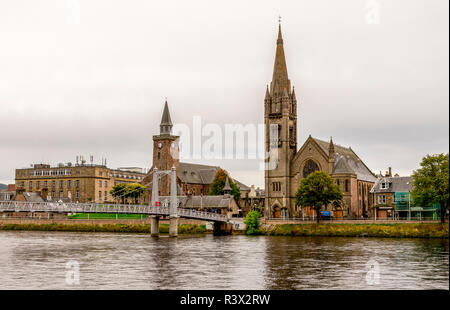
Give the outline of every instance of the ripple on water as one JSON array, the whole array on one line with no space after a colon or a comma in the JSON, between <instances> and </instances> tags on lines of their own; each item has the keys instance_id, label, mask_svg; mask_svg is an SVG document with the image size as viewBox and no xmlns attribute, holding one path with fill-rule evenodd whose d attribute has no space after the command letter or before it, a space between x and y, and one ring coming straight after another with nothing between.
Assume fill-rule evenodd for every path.
<instances>
[{"instance_id":1,"label":"ripple on water","mask_svg":"<svg viewBox=\"0 0 450 310\"><path fill-rule=\"evenodd\" d=\"M43 232L0 232L0 289L449 289L449 240L356 238L260 237L235 236L215 237L210 235L151 238L147 235L136 234ZM67 261L78 261L80 268L80 284L73 286L66 284ZM379 267L379 283L368 283L366 278L370 261Z\"/></svg>"}]
</instances>

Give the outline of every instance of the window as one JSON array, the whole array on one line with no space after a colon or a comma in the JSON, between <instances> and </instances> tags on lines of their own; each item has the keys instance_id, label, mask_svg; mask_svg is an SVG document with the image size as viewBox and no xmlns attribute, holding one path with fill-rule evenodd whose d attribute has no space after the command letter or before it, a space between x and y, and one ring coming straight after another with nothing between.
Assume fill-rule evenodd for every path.
<instances>
[{"instance_id":1,"label":"window","mask_svg":"<svg viewBox=\"0 0 450 310\"><path fill-rule=\"evenodd\" d=\"M97 192L99 193L99 200L103 199L102 198L102 192L101 191Z\"/></svg>"},{"instance_id":2,"label":"window","mask_svg":"<svg viewBox=\"0 0 450 310\"><path fill-rule=\"evenodd\" d=\"M160 158L160 152L158 152L158 156L157 156L159 160Z\"/></svg>"},{"instance_id":3,"label":"window","mask_svg":"<svg viewBox=\"0 0 450 310\"><path fill-rule=\"evenodd\" d=\"M72 181L70 180L68 180L67 183L68 188L70 188L72 185Z\"/></svg>"},{"instance_id":4,"label":"window","mask_svg":"<svg viewBox=\"0 0 450 310\"><path fill-rule=\"evenodd\" d=\"M312 160L308 160L305 164L303 170L303 177L305 178L311 174L312 173L319 170L319 168L317 164Z\"/></svg>"},{"instance_id":5,"label":"window","mask_svg":"<svg viewBox=\"0 0 450 310\"><path fill-rule=\"evenodd\" d=\"M52 191L51 197L54 198L55 198L55 191Z\"/></svg>"},{"instance_id":6,"label":"window","mask_svg":"<svg viewBox=\"0 0 450 310\"><path fill-rule=\"evenodd\" d=\"M39 189L40 187L40 181L37 181L36 184L36 188Z\"/></svg>"},{"instance_id":7,"label":"window","mask_svg":"<svg viewBox=\"0 0 450 310\"><path fill-rule=\"evenodd\" d=\"M104 173L100 171L99 175L100 174L101 177L103 174Z\"/></svg>"},{"instance_id":8,"label":"window","mask_svg":"<svg viewBox=\"0 0 450 310\"><path fill-rule=\"evenodd\" d=\"M102 181L100 180L98 181L99 187L102 187Z\"/></svg>"},{"instance_id":9,"label":"window","mask_svg":"<svg viewBox=\"0 0 450 310\"><path fill-rule=\"evenodd\" d=\"M386 195L379 195L378 198L378 203L381 204L386 204Z\"/></svg>"},{"instance_id":10,"label":"window","mask_svg":"<svg viewBox=\"0 0 450 310\"><path fill-rule=\"evenodd\" d=\"M60 180L59 185L60 188L64 187L63 186L63 180Z\"/></svg>"},{"instance_id":11,"label":"window","mask_svg":"<svg viewBox=\"0 0 450 310\"><path fill-rule=\"evenodd\" d=\"M44 187L47 187L48 185L48 181L44 181Z\"/></svg>"},{"instance_id":12,"label":"window","mask_svg":"<svg viewBox=\"0 0 450 310\"><path fill-rule=\"evenodd\" d=\"M277 124L270 124L270 148L274 148L278 147L279 133L279 125Z\"/></svg>"},{"instance_id":13,"label":"window","mask_svg":"<svg viewBox=\"0 0 450 310\"><path fill-rule=\"evenodd\" d=\"M389 183L387 182L383 182L380 184L380 188L383 189L388 189L389 187Z\"/></svg>"},{"instance_id":14,"label":"window","mask_svg":"<svg viewBox=\"0 0 450 310\"><path fill-rule=\"evenodd\" d=\"M104 187L107 188L108 186L108 182L106 181L104 181Z\"/></svg>"},{"instance_id":15,"label":"window","mask_svg":"<svg viewBox=\"0 0 450 310\"><path fill-rule=\"evenodd\" d=\"M281 191L281 182L274 182L272 183L273 191Z\"/></svg>"},{"instance_id":16,"label":"window","mask_svg":"<svg viewBox=\"0 0 450 310\"><path fill-rule=\"evenodd\" d=\"M20 184L21 187L25 187L25 182L22 181Z\"/></svg>"},{"instance_id":17,"label":"window","mask_svg":"<svg viewBox=\"0 0 450 310\"><path fill-rule=\"evenodd\" d=\"M76 191L76 198L78 201L79 197L79 191Z\"/></svg>"},{"instance_id":18,"label":"window","mask_svg":"<svg viewBox=\"0 0 450 310\"><path fill-rule=\"evenodd\" d=\"M345 192L348 192L349 190L349 181L347 178L345 181Z\"/></svg>"},{"instance_id":19,"label":"window","mask_svg":"<svg viewBox=\"0 0 450 310\"><path fill-rule=\"evenodd\" d=\"M32 190L33 186L32 181L30 181L29 184L29 190Z\"/></svg>"},{"instance_id":20,"label":"window","mask_svg":"<svg viewBox=\"0 0 450 310\"><path fill-rule=\"evenodd\" d=\"M80 181L78 180L76 180L76 186L78 189L80 185Z\"/></svg>"},{"instance_id":21,"label":"window","mask_svg":"<svg viewBox=\"0 0 450 310\"><path fill-rule=\"evenodd\" d=\"M105 191L104 194L104 199L106 202L107 198L107 191Z\"/></svg>"},{"instance_id":22,"label":"window","mask_svg":"<svg viewBox=\"0 0 450 310\"><path fill-rule=\"evenodd\" d=\"M54 180L52 180L52 187L55 187L56 185L56 181Z\"/></svg>"},{"instance_id":23,"label":"window","mask_svg":"<svg viewBox=\"0 0 450 310\"><path fill-rule=\"evenodd\" d=\"M29 176L34 176L34 171L30 171L29 174Z\"/></svg>"}]
</instances>

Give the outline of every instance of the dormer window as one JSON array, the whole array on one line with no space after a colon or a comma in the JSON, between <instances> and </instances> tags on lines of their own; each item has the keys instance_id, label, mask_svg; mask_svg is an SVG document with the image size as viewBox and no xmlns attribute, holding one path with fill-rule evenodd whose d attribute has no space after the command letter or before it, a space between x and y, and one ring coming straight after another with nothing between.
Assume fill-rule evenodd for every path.
<instances>
[{"instance_id":1,"label":"dormer window","mask_svg":"<svg viewBox=\"0 0 450 310\"><path fill-rule=\"evenodd\" d=\"M389 183L387 182L383 182L380 184L380 188L383 189L388 189L389 187Z\"/></svg>"}]
</instances>

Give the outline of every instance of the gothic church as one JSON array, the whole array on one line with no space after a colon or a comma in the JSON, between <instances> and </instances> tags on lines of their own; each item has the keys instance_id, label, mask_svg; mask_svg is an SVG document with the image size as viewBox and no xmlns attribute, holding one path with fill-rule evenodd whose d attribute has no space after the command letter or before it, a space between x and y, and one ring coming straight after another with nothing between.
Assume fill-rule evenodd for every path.
<instances>
[{"instance_id":1,"label":"gothic church","mask_svg":"<svg viewBox=\"0 0 450 310\"><path fill-rule=\"evenodd\" d=\"M344 195L342 206L336 208L328 207L335 217L350 217L359 218L369 216L373 206L370 190L377 178L352 149L334 144L332 140L324 141L309 136L301 148L297 151L297 101L295 91L288 77L287 68L284 51L281 25L279 26L272 82L267 87L264 102L264 116L266 136L265 142L266 150L270 155L266 162L265 181L265 217L269 218L313 216L314 212L311 208L302 209L295 205L295 194L300 184L301 179L318 170L327 172L340 187Z\"/></svg>"}]
</instances>

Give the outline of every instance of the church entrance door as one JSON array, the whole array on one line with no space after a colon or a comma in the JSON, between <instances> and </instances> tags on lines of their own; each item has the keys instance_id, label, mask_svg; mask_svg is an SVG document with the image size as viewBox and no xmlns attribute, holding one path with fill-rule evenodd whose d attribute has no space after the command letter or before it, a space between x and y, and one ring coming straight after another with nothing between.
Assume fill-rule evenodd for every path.
<instances>
[{"instance_id":1,"label":"church entrance door","mask_svg":"<svg viewBox=\"0 0 450 310\"><path fill-rule=\"evenodd\" d=\"M273 208L273 217L276 218L280 218L281 216L281 211L279 207L277 206Z\"/></svg>"}]
</instances>

